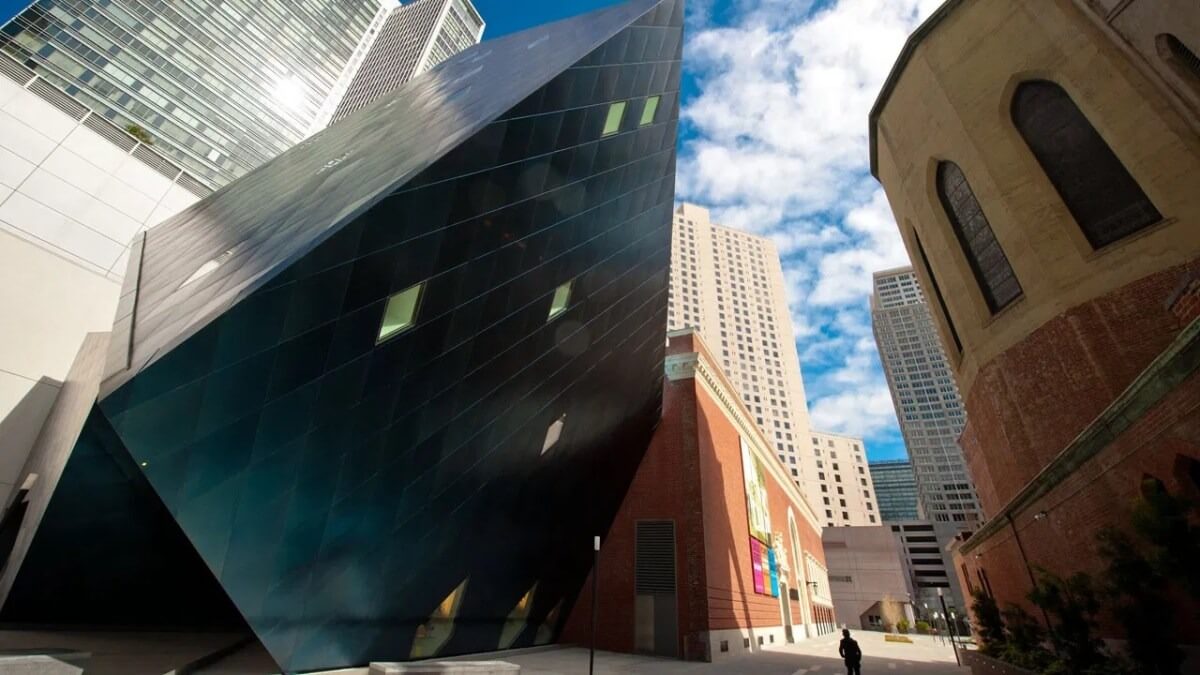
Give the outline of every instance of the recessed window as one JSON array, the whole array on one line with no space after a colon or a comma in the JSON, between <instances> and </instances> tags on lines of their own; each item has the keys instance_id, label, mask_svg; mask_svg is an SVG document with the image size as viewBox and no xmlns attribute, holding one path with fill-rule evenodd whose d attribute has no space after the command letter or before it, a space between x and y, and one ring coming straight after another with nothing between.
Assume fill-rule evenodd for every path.
<instances>
[{"instance_id":1,"label":"recessed window","mask_svg":"<svg viewBox=\"0 0 1200 675\"><path fill-rule=\"evenodd\" d=\"M416 314L424 283L422 282L389 297L385 307L377 341L378 344L406 330L415 324Z\"/></svg>"},{"instance_id":2,"label":"recessed window","mask_svg":"<svg viewBox=\"0 0 1200 675\"><path fill-rule=\"evenodd\" d=\"M605 136L613 134L619 130L627 104L624 100L610 104L601 136Z\"/></svg>"},{"instance_id":3,"label":"recessed window","mask_svg":"<svg viewBox=\"0 0 1200 675\"><path fill-rule=\"evenodd\" d=\"M1099 249L1159 221L1163 218L1118 157L1062 88L1053 82L1037 80L1021 83L1014 94L1011 111L1013 122L1060 197L1093 248Z\"/></svg>"},{"instance_id":4,"label":"recessed window","mask_svg":"<svg viewBox=\"0 0 1200 675\"><path fill-rule=\"evenodd\" d=\"M572 285L573 281L569 281L556 288L552 301L547 320L548 322L565 311L569 305Z\"/></svg>"},{"instance_id":5,"label":"recessed window","mask_svg":"<svg viewBox=\"0 0 1200 675\"><path fill-rule=\"evenodd\" d=\"M937 194L991 313L996 313L1022 295L1022 290L1005 254L996 238L988 220L960 168L954 162L942 161L937 165Z\"/></svg>"},{"instance_id":6,"label":"recessed window","mask_svg":"<svg viewBox=\"0 0 1200 675\"><path fill-rule=\"evenodd\" d=\"M652 96L646 100L639 123L639 126L646 126L652 123L660 100L660 96Z\"/></svg>"}]
</instances>

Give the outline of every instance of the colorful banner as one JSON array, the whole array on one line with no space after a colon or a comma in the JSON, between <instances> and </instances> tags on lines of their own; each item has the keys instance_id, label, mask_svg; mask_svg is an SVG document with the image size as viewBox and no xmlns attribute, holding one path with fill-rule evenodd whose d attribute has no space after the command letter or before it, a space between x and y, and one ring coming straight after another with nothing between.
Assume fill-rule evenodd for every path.
<instances>
[{"instance_id":1,"label":"colorful banner","mask_svg":"<svg viewBox=\"0 0 1200 675\"><path fill-rule=\"evenodd\" d=\"M761 542L752 537L750 540L750 550L753 573L753 582L755 593L763 594L765 588L763 571L763 546Z\"/></svg>"},{"instance_id":2,"label":"colorful banner","mask_svg":"<svg viewBox=\"0 0 1200 675\"><path fill-rule=\"evenodd\" d=\"M777 561L774 549L767 549L768 560L770 595L773 597L779 597L779 583Z\"/></svg>"},{"instance_id":3,"label":"colorful banner","mask_svg":"<svg viewBox=\"0 0 1200 675\"><path fill-rule=\"evenodd\" d=\"M765 474L763 468L756 458L752 457L750 450L744 439L739 438L742 456L745 489L747 501L747 512L749 531L752 537L757 539L769 549L771 541L771 530Z\"/></svg>"}]
</instances>

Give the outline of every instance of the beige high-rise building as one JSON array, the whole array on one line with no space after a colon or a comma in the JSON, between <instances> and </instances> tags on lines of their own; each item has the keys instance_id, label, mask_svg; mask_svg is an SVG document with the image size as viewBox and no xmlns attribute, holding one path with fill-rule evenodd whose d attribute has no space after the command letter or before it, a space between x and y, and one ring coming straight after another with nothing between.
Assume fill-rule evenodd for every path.
<instances>
[{"instance_id":1,"label":"beige high-rise building","mask_svg":"<svg viewBox=\"0 0 1200 675\"><path fill-rule=\"evenodd\" d=\"M807 445L809 452L797 452L812 506L827 527L878 525L882 522L862 438L811 430Z\"/></svg>"},{"instance_id":2,"label":"beige high-rise building","mask_svg":"<svg viewBox=\"0 0 1200 675\"><path fill-rule=\"evenodd\" d=\"M676 210L672 239L671 290L668 319L668 329L696 328L720 359L722 367L767 437L775 446L777 456L818 514L833 513L823 521L827 526L876 524L878 520L874 495L861 438L811 432L805 394L778 251L770 239L712 223L708 209L684 202ZM837 470L825 464L831 451L838 455ZM814 451L813 438L821 438L821 457ZM864 497L860 477L866 480Z\"/></svg>"}]
</instances>

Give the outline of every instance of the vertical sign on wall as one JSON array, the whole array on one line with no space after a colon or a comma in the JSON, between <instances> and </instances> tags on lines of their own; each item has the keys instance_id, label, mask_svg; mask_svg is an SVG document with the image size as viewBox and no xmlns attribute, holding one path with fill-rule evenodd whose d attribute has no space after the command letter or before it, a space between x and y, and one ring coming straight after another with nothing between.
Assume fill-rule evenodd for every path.
<instances>
[{"instance_id":1,"label":"vertical sign on wall","mask_svg":"<svg viewBox=\"0 0 1200 675\"><path fill-rule=\"evenodd\" d=\"M766 485L765 473L760 463L752 455L744 439L739 438L742 456L745 489L747 501L747 513L750 535L769 547L771 539L771 530Z\"/></svg>"},{"instance_id":2,"label":"vertical sign on wall","mask_svg":"<svg viewBox=\"0 0 1200 675\"><path fill-rule=\"evenodd\" d=\"M748 527L751 538L751 558L755 593L778 596L778 583L771 544L771 531L765 473L761 464L752 454L744 438L739 438L743 466L744 486L746 495Z\"/></svg>"},{"instance_id":3,"label":"vertical sign on wall","mask_svg":"<svg viewBox=\"0 0 1200 675\"><path fill-rule=\"evenodd\" d=\"M779 593L779 589L778 568L775 550L770 547L767 551L769 578L769 592L772 597L778 597Z\"/></svg>"},{"instance_id":4,"label":"vertical sign on wall","mask_svg":"<svg viewBox=\"0 0 1200 675\"><path fill-rule=\"evenodd\" d=\"M751 538L750 541L753 585L756 593L763 594L765 587L763 569L762 556L763 546L757 539Z\"/></svg>"}]
</instances>

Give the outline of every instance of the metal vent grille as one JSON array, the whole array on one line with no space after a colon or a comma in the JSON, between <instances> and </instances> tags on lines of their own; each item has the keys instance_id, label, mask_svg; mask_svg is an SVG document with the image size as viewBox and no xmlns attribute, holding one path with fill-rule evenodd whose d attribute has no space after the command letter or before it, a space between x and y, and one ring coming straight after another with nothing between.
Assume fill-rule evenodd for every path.
<instances>
[{"instance_id":1,"label":"metal vent grille","mask_svg":"<svg viewBox=\"0 0 1200 675\"><path fill-rule=\"evenodd\" d=\"M201 183L189 174L185 173L180 175L176 182L181 187L182 187L198 197L202 198L212 193L211 189Z\"/></svg>"},{"instance_id":2,"label":"metal vent grille","mask_svg":"<svg viewBox=\"0 0 1200 675\"><path fill-rule=\"evenodd\" d=\"M0 59L0 72L23 86L29 82L34 76L33 71L23 66L9 57L5 56Z\"/></svg>"},{"instance_id":3,"label":"metal vent grille","mask_svg":"<svg viewBox=\"0 0 1200 675\"><path fill-rule=\"evenodd\" d=\"M636 524L635 591L639 594L674 594L676 590L675 577L675 534L673 521L641 521Z\"/></svg>"},{"instance_id":4,"label":"metal vent grille","mask_svg":"<svg viewBox=\"0 0 1200 675\"><path fill-rule=\"evenodd\" d=\"M174 180L180 174L180 169L166 160L156 153L144 145L140 145L132 152L133 156L137 158L154 170L170 180Z\"/></svg>"},{"instance_id":5,"label":"metal vent grille","mask_svg":"<svg viewBox=\"0 0 1200 675\"><path fill-rule=\"evenodd\" d=\"M127 152L133 149L138 142L130 136L124 131L104 119L98 115L94 114L84 119L83 124L85 126Z\"/></svg>"},{"instance_id":6,"label":"metal vent grille","mask_svg":"<svg viewBox=\"0 0 1200 675\"><path fill-rule=\"evenodd\" d=\"M82 119L88 114L89 109L55 87L39 78L29 84L27 89L61 111L67 114L77 121Z\"/></svg>"}]
</instances>

